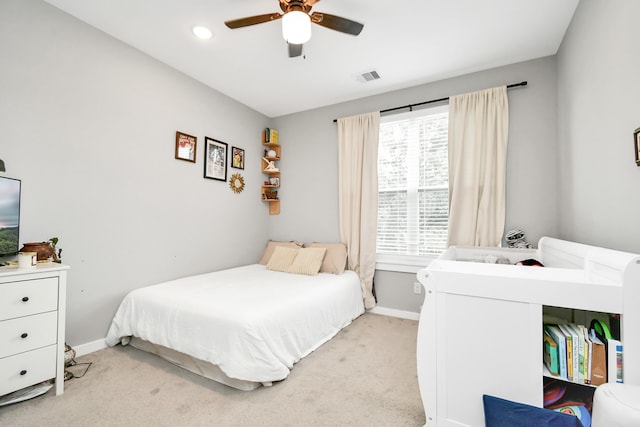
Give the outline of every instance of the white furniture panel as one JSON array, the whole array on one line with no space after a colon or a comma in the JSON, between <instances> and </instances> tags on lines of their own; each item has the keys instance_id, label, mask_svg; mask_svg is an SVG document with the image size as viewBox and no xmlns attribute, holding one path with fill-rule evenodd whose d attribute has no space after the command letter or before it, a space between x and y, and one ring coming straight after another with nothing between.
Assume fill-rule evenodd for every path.
<instances>
[{"instance_id":1,"label":"white furniture panel","mask_svg":"<svg viewBox=\"0 0 640 427\"><path fill-rule=\"evenodd\" d=\"M0 320L4 320L28 315L57 310L58 304L58 277L51 277L43 279L23 280L18 277L14 283L10 281L3 283L2 292L2 298L0 298ZM6 269L10 270L10 267L1 267L0 272ZM20 271L13 267L13 271Z\"/></svg>"},{"instance_id":2,"label":"white furniture panel","mask_svg":"<svg viewBox=\"0 0 640 427\"><path fill-rule=\"evenodd\" d=\"M542 388L542 366L538 363L539 341L530 340L532 334L541 336L542 309L540 305L506 301L488 298L479 298L453 294L446 294L437 301L437 360L444 360L443 367L437 371L437 388L439 393L443 391L444 399L438 400L437 413L444 419L454 420L470 425L475 425L474 420L483 419L483 404L475 396L485 393L499 396L510 395L522 402L541 406L543 395L537 392ZM507 382L495 380L504 377L513 379Z\"/></svg>"},{"instance_id":3,"label":"white furniture panel","mask_svg":"<svg viewBox=\"0 0 640 427\"><path fill-rule=\"evenodd\" d=\"M56 376L56 344L24 353L17 354L0 360L0 395L4 395L9 393L49 379Z\"/></svg>"},{"instance_id":4,"label":"white furniture panel","mask_svg":"<svg viewBox=\"0 0 640 427\"><path fill-rule=\"evenodd\" d=\"M0 322L0 359L9 356L38 348L56 344L57 340L57 311L50 312L12 319Z\"/></svg>"}]
</instances>

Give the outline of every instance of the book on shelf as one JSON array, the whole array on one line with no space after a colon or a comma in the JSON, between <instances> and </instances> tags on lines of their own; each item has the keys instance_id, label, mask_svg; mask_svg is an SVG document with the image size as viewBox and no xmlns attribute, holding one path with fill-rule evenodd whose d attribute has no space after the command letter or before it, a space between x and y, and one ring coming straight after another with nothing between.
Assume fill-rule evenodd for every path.
<instances>
[{"instance_id":1,"label":"book on shelf","mask_svg":"<svg viewBox=\"0 0 640 427\"><path fill-rule=\"evenodd\" d=\"M622 344L619 340L611 338L607 340L607 362L608 382L613 383L622 383L623 381L622 350L623 352Z\"/></svg>"},{"instance_id":2,"label":"book on shelf","mask_svg":"<svg viewBox=\"0 0 640 427\"><path fill-rule=\"evenodd\" d=\"M558 345L549 334L545 329L543 337L544 341L544 352L543 359L546 366L550 373L554 375L559 375L558 356Z\"/></svg>"},{"instance_id":3,"label":"book on shelf","mask_svg":"<svg viewBox=\"0 0 640 427\"><path fill-rule=\"evenodd\" d=\"M545 331L548 332L549 336L555 341L558 348L558 360L559 376L564 379L568 379L567 364L566 342L564 335L559 328L555 325L548 324L544 326Z\"/></svg>"},{"instance_id":4,"label":"book on shelf","mask_svg":"<svg viewBox=\"0 0 640 427\"><path fill-rule=\"evenodd\" d=\"M263 139L264 143L271 144L279 144L279 134L277 130L268 128L263 129Z\"/></svg>"},{"instance_id":5,"label":"book on shelf","mask_svg":"<svg viewBox=\"0 0 640 427\"><path fill-rule=\"evenodd\" d=\"M575 334L578 354L578 379L577 381L584 384L587 376L586 369L586 364L588 355L585 355L585 344L586 344L584 332L583 330L584 326L571 323L570 322L569 326L574 334Z\"/></svg>"},{"instance_id":6,"label":"book on shelf","mask_svg":"<svg viewBox=\"0 0 640 427\"><path fill-rule=\"evenodd\" d=\"M567 324L558 324L558 326L564 335L566 344L567 362L567 373L569 381L577 381L577 372L576 372L578 365L577 340L577 335L574 341L574 336L571 330Z\"/></svg>"}]
</instances>

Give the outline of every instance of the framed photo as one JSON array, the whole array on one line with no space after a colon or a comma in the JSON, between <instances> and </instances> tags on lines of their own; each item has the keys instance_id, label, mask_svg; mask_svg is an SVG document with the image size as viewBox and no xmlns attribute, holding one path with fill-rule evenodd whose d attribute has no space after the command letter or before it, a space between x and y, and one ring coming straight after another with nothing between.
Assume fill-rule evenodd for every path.
<instances>
[{"instance_id":1,"label":"framed photo","mask_svg":"<svg viewBox=\"0 0 640 427\"><path fill-rule=\"evenodd\" d=\"M226 181L227 173L227 150L228 144L205 136L205 151L204 174L204 178Z\"/></svg>"},{"instance_id":2,"label":"framed photo","mask_svg":"<svg viewBox=\"0 0 640 427\"><path fill-rule=\"evenodd\" d=\"M195 163L196 161L196 153L197 137L190 135L178 131L176 132L175 151L175 159L183 160Z\"/></svg>"},{"instance_id":3,"label":"framed photo","mask_svg":"<svg viewBox=\"0 0 640 427\"><path fill-rule=\"evenodd\" d=\"M269 183L270 185L275 187L279 187L280 183L280 181L279 177L270 177L269 179Z\"/></svg>"},{"instance_id":4,"label":"framed photo","mask_svg":"<svg viewBox=\"0 0 640 427\"><path fill-rule=\"evenodd\" d=\"M634 132L634 137L635 157L636 165L640 167L640 128L637 128Z\"/></svg>"},{"instance_id":5,"label":"framed photo","mask_svg":"<svg viewBox=\"0 0 640 427\"><path fill-rule=\"evenodd\" d=\"M232 147L232 162L231 167L239 169L244 169L245 157L245 150L237 147Z\"/></svg>"}]
</instances>

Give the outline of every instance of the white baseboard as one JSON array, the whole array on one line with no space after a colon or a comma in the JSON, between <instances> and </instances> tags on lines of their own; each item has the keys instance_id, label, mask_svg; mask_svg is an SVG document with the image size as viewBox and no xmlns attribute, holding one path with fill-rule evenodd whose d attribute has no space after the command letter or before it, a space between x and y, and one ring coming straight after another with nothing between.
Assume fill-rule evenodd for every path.
<instances>
[{"instance_id":1,"label":"white baseboard","mask_svg":"<svg viewBox=\"0 0 640 427\"><path fill-rule=\"evenodd\" d=\"M77 357L85 355L108 347L106 343L105 339L100 339L95 341L75 346L72 346L75 351Z\"/></svg>"},{"instance_id":2,"label":"white baseboard","mask_svg":"<svg viewBox=\"0 0 640 427\"><path fill-rule=\"evenodd\" d=\"M371 313L388 316L412 320L419 320L420 313L407 311L388 308L377 306L366 311Z\"/></svg>"}]
</instances>

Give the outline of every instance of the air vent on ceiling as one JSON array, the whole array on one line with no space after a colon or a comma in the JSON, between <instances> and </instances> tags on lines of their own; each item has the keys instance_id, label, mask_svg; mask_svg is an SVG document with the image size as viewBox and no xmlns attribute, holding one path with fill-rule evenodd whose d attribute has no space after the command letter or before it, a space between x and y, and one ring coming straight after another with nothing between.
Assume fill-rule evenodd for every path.
<instances>
[{"instance_id":1,"label":"air vent on ceiling","mask_svg":"<svg viewBox=\"0 0 640 427\"><path fill-rule=\"evenodd\" d=\"M373 71L366 72L361 74L360 77L361 81L366 82L377 80L381 78L377 71L373 70Z\"/></svg>"}]
</instances>

